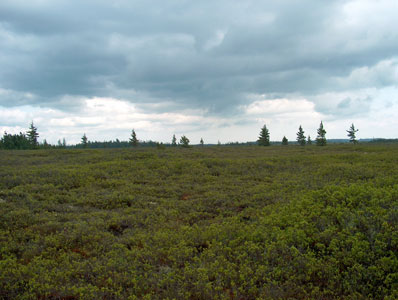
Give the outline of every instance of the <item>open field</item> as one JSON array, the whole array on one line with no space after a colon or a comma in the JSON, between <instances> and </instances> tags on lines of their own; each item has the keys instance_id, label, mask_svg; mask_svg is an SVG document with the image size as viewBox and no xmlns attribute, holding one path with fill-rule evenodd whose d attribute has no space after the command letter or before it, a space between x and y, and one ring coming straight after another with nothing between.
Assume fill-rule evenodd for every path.
<instances>
[{"instance_id":1,"label":"open field","mask_svg":"<svg viewBox=\"0 0 398 300\"><path fill-rule=\"evenodd\" d=\"M331 145L326 147L272 146L145 149L0 151L0 299L297 299L398 299L398 145Z\"/></svg>"}]
</instances>

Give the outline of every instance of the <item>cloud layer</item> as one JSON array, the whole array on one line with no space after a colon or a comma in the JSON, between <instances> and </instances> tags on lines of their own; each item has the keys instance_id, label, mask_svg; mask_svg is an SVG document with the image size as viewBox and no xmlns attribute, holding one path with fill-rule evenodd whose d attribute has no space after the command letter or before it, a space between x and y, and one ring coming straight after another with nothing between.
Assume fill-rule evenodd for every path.
<instances>
[{"instance_id":1,"label":"cloud layer","mask_svg":"<svg viewBox=\"0 0 398 300\"><path fill-rule=\"evenodd\" d=\"M280 109L287 105L296 109L288 120L294 128L311 118L314 127L323 119L332 122L343 121L346 128L354 119L358 122L369 120L369 116L391 113L397 104L398 55L397 50L398 4L395 0L271 1L155 1L65 1L33 0L28 2L19 0L2 0L0 6L0 129L17 130L33 118L44 125L70 124L63 134L74 140L74 132L86 130L83 120L87 114L88 103L103 103L102 116L113 116L92 120L92 133L100 139L113 134L100 128L114 126L114 136L121 132L118 128L137 127L141 116L132 111L128 119L124 113L132 107L139 108L141 114L160 117L160 121L150 119L140 127L149 133L156 128L153 124L162 124L167 131L207 132L211 128L219 128L214 133L208 132L212 141L223 138L214 135L219 131L229 137L237 124L251 124L256 128L265 120L278 126L275 131L282 130ZM193 118L186 122L192 125L185 127L165 121L167 116L174 121L187 114ZM390 136L394 133L385 127L383 132L369 131L366 136ZM39 114L48 111L55 123L47 124ZM252 136L243 132L233 140L247 140ZM27 119L8 117L18 111ZM120 106L121 110L114 111L114 106Z\"/></svg>"}]
</instances>

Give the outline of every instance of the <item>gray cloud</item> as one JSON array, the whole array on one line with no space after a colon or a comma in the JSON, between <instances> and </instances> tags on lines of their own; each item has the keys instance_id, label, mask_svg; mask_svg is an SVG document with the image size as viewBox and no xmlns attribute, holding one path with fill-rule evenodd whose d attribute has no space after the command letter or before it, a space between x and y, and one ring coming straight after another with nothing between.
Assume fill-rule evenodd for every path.
<instances>
[{"instance_id":1,"label":"gray cloud","mask_svg":"<svg viewBox=\"0 0 398 300\"><path fill-rule=\"evenodd\" d=\"M398 35L393 32L396 6L390 1L380 1L378 7L385 15L368 17L366 7L372 7L372 2L363 1L364 13L360 15L356 9L357 2L339 0L327 1L310 0L306 1L205 1L196 2L188 1L31 1L3 0L0 4L0 88L7 91L0 102L1 106L16 106L24 104L52 106L67 111L68 105L64 97L118 97L140 104L167 102L175 104L156 108L165 111L179 107L201 108L217 114L236 114L240 105L248 102L247 95L255 93L282 97L293 94L308 97L317 103L316 108L323 112L337 113L350 104L335 98L333 105L325 105L317 95L374 87L380 88L395 85ZM71 101L70 105L75 107L79 101ZM383 17L389 24L381 22Z\"/></svg>"}]
</instances>

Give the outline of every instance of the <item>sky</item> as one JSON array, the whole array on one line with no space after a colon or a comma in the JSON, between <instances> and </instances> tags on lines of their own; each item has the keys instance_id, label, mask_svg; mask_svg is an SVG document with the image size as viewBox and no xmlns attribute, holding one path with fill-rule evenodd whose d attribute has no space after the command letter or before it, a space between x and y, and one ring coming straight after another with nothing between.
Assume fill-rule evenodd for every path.
<instances>
[{"instance_id":1,"label":"sky","mask_svg":"<svg viewBox=\"0 0 398 300\"><path fill-rule=\"evenodd\" d=\"M134 128L139 139L170 142L173 135L186 135L195 145L202 137L205 143L256 141L262 126L266 123L272 141L280 141L284 135L290 140L295 140L299 125L314 139L321 120L327 132L326 138L347 138L347 131L353 122L360 138L398 138L398 1L394 0L288 0L255 1L215 0L188 1L180 0L29 0L0 0L0 132L18 133L26 131L33 120L42 140L54 143L64 138L68 144L79 143L84 132L90 140L127 140Z\"/></svg>"}]
</instances>

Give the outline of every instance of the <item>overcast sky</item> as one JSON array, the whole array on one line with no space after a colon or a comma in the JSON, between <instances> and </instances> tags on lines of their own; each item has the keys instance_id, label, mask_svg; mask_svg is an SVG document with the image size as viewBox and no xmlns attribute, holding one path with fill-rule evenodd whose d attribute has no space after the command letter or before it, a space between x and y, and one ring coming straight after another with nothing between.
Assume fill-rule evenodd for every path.
<instances>
[{"instance_id":1,"label":"overcast sky","mask_svg":"<svg viewBox=\"0 0 398 300\"><path fill-rule=\"evenodd\" d=\"M398 0L321 1L315 0L236 1L232 0L168 1L141 0L0 0L0 130L15 133L26 131L32 119L38 128L41 138L53 143L65 137L68 143L78 143L84 132L90 140L128 139L133 127L139 139L170 142L172 135L187 135L193 143L198 143L201 137L207 142L252 141L257 139L261 127L266 124L273 140L281 140L284 135L294 141L299 124L313 138L322 119L329 138L346 138L346 131L353 122L359 130L358 138L398 138Z\"/></svg>"}]
</instances>

